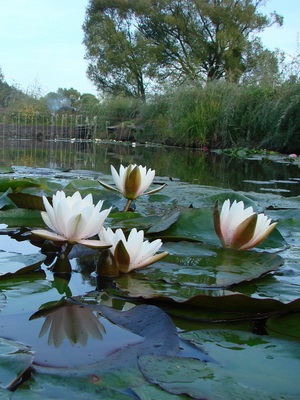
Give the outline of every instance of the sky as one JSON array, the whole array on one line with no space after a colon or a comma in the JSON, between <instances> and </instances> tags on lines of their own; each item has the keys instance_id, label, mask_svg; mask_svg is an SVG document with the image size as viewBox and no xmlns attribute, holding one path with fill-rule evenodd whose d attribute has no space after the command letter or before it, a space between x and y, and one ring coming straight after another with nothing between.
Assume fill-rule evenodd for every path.
<instances>
[{"instance_id":1,"label":"sky","mask_svg":"<svg viewBox=\"0 0 300 400\"><path fill-rule=\"evenodd\" d=\"M39 94L44 95L50 92L56 92L58 88L73 88L82 93L91 93L97 95L97 91L86 75L88 62L84 60L85 48L82 43L84 34L82 28L85 17L85 13L89 0L0 0L0 65L5 80L8 84L13 85L30 94ZM282 28L274 27L268 29L261 36L264 45L271 50L278 48L294 56L299 49L297 44L300 33L299 17L300 13L300 0L268 0L266 5L260 9L263 13L268 14L274 10L284 17L284 23Z\"/></svg>"}]
</instances>

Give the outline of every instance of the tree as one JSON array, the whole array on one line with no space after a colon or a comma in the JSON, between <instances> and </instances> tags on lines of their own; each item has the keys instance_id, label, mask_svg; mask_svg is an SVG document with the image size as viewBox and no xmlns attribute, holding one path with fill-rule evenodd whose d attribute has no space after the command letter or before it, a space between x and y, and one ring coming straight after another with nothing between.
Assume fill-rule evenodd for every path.
<instances>
[{"instance_id":1,"label":"tree","mask_svg":"<svg viewBox=\"0 0 300 400\"><path fill-rule=\"evenodd\" d=\"M263 85L267 86L274 87L279 84L282 80L282 75L279 66L279 62L282 58L282 53L278 51L274 52L264 48L263 47L260 39L255 39L248 47L245 51L244 60L245 58L245 69L241 78L240 82L244 84L251 85Z\"/></svg>"},{"instance_id":2,"label":"tree","mask_svg":"<svg viewBox=\"0 0 300 400\"><path fill-rule=\"evenodd\" d=\"M282 18L275 13L269 18L258 11L264 0L154 0L146 2L152 5L147 7L139 15L140 20L139 29L145 37L151 39L161 52L160 60L164 70L163 78L170 77L180 82L187 79L194 81L225 78L236 82L247 68L245 56L252 43L254 35L275 23L282 24Z\"/></svg>"},{"instance_id":3,"label":"tree","mask_svg":"<svg viewBox=\"0 0 300 400\"><path fill-rule=\"evenodd\" d=\"M261 59L255 40L255 35L273 24L282 24L282 17L275 13L268 17L258 11L266 0L90 0L84 27L85 35L84 42L87 49L86 57L89 61L88 76L106 93L131 95L144 98L146 89L145 82L170 82L178 84L189 81L202 83L214 79L226 79L237 83L245 71L256 64L253 55L258 55L257 62ZM251 66L248 62L250 53L252 54Z\"/></svg>"},{"instance_id":4,"label":"tree","mask_svg":"<svg viewBox=\"0 0 300 400\"><path fill-rule=\"evenodd\" d=\"M139 97L144 100L146 91L147 81L154 78L156 66L154 57L151 57L150 44L149 40L143 37L135 27L135 16L128 1L117 0L113 1L91 0L87 10L87 16L83 28L85 33L84 42L87 48L86 57L90 62L88 69L88 76L96 85L99 90L107 94Z\"/></svg>"}]
</instances>

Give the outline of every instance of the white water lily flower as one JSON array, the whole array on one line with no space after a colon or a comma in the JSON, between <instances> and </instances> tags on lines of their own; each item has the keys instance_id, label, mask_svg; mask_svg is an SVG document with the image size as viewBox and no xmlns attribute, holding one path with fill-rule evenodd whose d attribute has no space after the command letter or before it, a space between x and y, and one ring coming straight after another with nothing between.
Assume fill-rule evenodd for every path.
<instances>
[{"instance_id":1,"label":"white water lily flower","mask_svg":"<svg viewBox=\"0 0 300 400\"><path fill-rule=\"evenodd\" d=\"M240 250L246 250L254 247L263 241L273 230L276 227L277 223L271 223L271 219L262 213L258 214L254 212L252 207L245 208L243 201L237 202L235 199L231 206L228 198L223 204L220 214L219 210L218 203L216 201L214 212L214 223L216 232L220 239L224 247L232 248Z\"/></svg>"},{"instance_id":2,"label":"white water lily flower","mask_svg":"<svg viewBox=\"0 0 300 400\"><path fill-rule=\"evenodd\" d=\"M66 196L63 191L59 191L52 197L52 207L47 198L43 195L43 201L46 211L40 212L45 223L52 231L40 229L31 231L32 233L47 239L55 241L62 241L72 243L80 243L92 247L109 247L109 245L98 240L89 240L87 239L98 234L103 224L111 209L111 208L101 211L103 201L99 201L95 207L91 193L83 198L78 191L71 196Z\"/></svg>"},{"instance_id":3,"label":"white water lily flower","mask_svg":"<svg viewBox=\"0 0 300 400\"><path fill-rule=\"evenodd\" d=\"M116 188L99 181L101 185L108 189L116 191L120 193L129 200L133 200L144 194L151 194L157 192L162 189L165 185L160 186L160 187L150 191L145 192L153 181L155 174L155 170L148 169L148 172L146 168L142 166L138 166L135 164L131 164L126 167L120 164L119 174L113 166L111 166L111 171L112 175Z\"/></svg>"},{"instance_id":4,"label":"white water lily flower","mask_svg":"<svg viewBox=\"0 0 300 400\"><path fill-rule=\"evenodd\" d=\"M144 230L139 231L135 228L131 230L127 239L127 241L122 229L117 229L115 233L109 228L105 229L103 226L99 234L99 238L107 243L111 244L110 251L113 256L116 266L120 272L126 273L136 269L139 269L147 266L165 257L169 253L165 252L154 254L159 250L162 245L162 241L158 238L152 242L147 241L149 240L144 241Z\"/></svg>"}]
</instances>

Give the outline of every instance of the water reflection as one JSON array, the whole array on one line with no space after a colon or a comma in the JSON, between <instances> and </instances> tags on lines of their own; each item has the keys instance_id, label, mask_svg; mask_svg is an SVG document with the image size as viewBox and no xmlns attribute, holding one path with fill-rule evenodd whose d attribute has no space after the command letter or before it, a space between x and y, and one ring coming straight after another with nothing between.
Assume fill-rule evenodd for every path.
<instances>
[{"instance_id":1,"label":"water reflection","mask_svg":"<svg viewBox=\"0 0 300 400\"><path fill-rule=\"evenodd\" d=\"M30 319L43 318L45 319L40 331L39 337L42 337L48 333L48 345L53 345L57 348L61 346L64 340L66 339L70 342L72 346L79 344L82 346L86 346L89 338L101 340L103 339L103 335L106 333L104 325L100 321L101 314L85 306L76 304L70 300L63 300L51 306L47 306L33 315Z\"/></svg>"},{"instance_id":2,"label":"water reflection","mask_svg":"<svg viewBox=\"0 0 300 400\"><path fill-rule=\"evenodd\" d=\"M171 148L156 146L144 146L138 145L134 147L130 144L110 143L87 141L66 141L60 140L54 141L6 140L3 144L2 158L1 162L5 165L16 165L79 170L89 170L104 173L110 175L110 164L118 168L121 162L125 165L132 163L142 164L156 170L156 176L164 176L190 183L227 188L235 190L262 192L275 192L285 196L299 196L300 175L298 165L291 163L276 163L268 159L254 160L235 158L225 155L192 149Z\"/></svg>"}]
</instances>

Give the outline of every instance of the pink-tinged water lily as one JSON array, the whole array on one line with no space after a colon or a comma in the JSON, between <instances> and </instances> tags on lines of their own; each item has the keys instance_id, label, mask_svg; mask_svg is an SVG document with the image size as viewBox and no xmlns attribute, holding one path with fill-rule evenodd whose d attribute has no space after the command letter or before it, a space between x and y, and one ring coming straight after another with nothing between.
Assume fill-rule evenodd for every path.
<instances>
[{"instance_id":1,"label":"pink-tinged water lily","mask_svg":"<svg viewBox=\"0 0 300 400\"><path fill-rule=\"evenodd\" d=\"M262 213L258 214L254 212L252 207L245 208L243 201L237 202L235 199L231 206L228 198L222 206L221 213L219 211L218 202L216 202L214 212L214 224L216 232L220 239L224 247L232 248L240 250L246 250L254 247L263 241L273 230L276 227L277 223L271 223L271 219Z\"/></svg>"},{"instance_id":2,"label":"pink-tinged water lily","mask_svg":"<svg viewBox=\"0 0 300 400\"><path fill-rule=\"evenodd\" d=\"M82 199L80 192L76 192L71 196L66 196L63 191L59 191L52 197L52 206L44 195L43 200L46 211L40 212L45 223L51 231L41 229L33 230L32 233L44 238L56 241L67 242L72 244L79 243L87 246L100 248L109 246L108 244L97 240L91 240L90 238L98 234L103 224L111 209L100 211L104 201L99 201L95 207L91 193Z\"/></svg>"},{"instance_id":3,"label":"pink-tinged water lily","mask_svg":"<svg viewBox=\"0 0 300 400\"><path fill-rule=\"evenodd\" d=\"M162 245L162 242L159 238L151 242L144 240L144 230L137 231L135 228L131 230L127 239L121 229L117 229L114 233L110 228L102 228L99 234L100 239L111 244L110 251L113 257L114 264L120 272L126 273L136 269L142 268L154 263L169 254L166 252L156 254Z\"/></svg>"},{"instance_id":4,"label":"pink-tinged water lily","mask_svg":"<svg viewBox=\"0 0 300 400\"><path fill-rule=\"evenodd\" d=\"M111 166L111 171L114 182L117 187L113 187L104 183L100 181L99 182L102 186L108 189L116 191L120 193L127 199L131 202L133 200L144 194L150 194L155 193L162 189L166 185L163 185L155 189L151 190L147 192L146 191L153 181L155 174L155 170L148 169L148 172L146 168L142 166L138 166L135 164L131 164L125 168L123 165L120 165L119 174L113 166Z\"/></svg>"}]
</instances>

